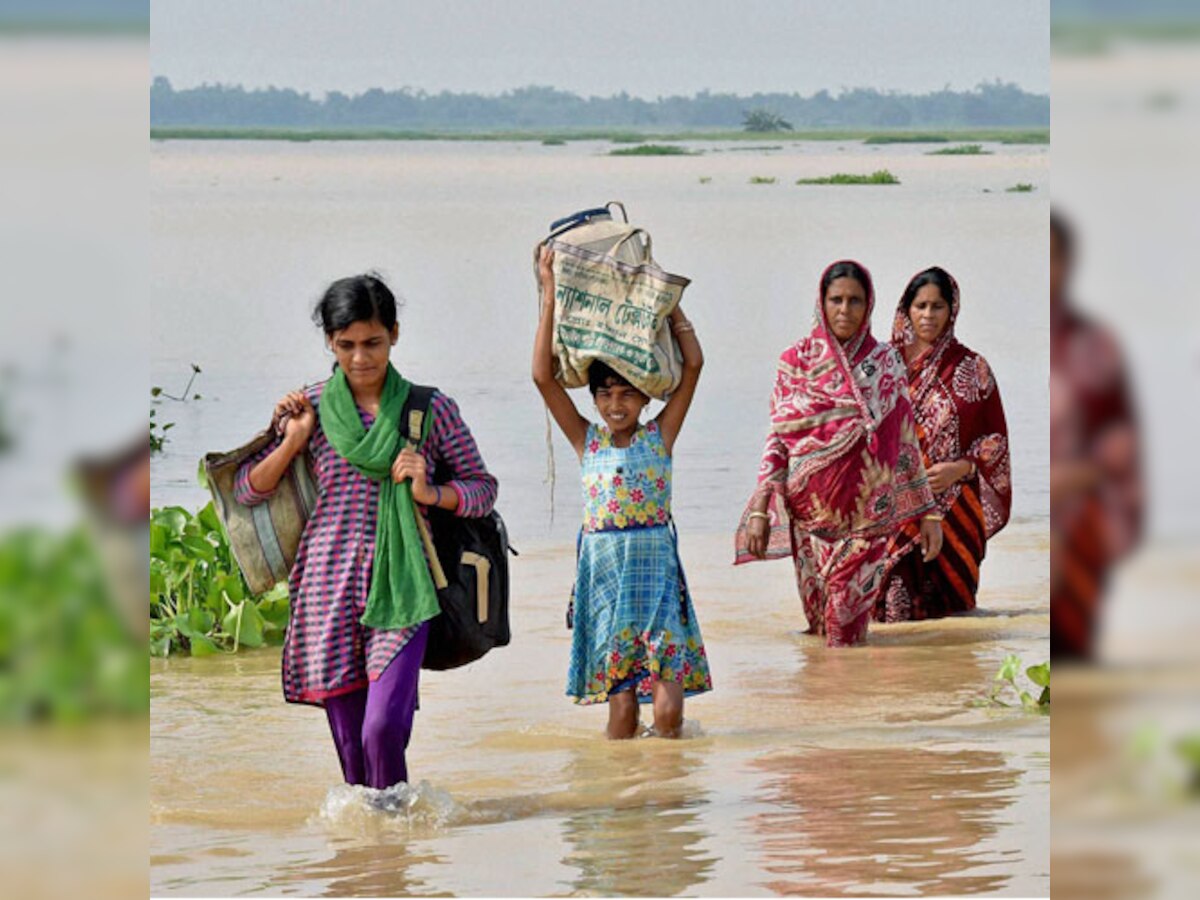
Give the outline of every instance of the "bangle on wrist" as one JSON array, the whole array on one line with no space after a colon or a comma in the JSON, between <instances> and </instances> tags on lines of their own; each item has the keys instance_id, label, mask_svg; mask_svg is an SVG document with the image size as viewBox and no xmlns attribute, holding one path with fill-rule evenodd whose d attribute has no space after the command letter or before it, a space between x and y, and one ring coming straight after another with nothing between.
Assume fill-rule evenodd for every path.
<instances>
[{"instance_id":1,"label":"bangle on wrist","mask_svg":"<svg viewBox=\"0 0 1200 900\"><path fill-rule=\"evenodd\" d=\"M939 512L931 512L922 516L923 520L940 522L944 521L944 515Z\"/></svg>"},{"instance_id":2,"label":"bangle on wrist","mask_svg":"<svg viewBox=\"0 0 1200 900\"><path fill-rule=\"evenodd\" d=\"M441 489L440 485L434 484L433 487L435 488L436 496L435 501L433 505L440 508L441 504L442 496Z\"/></svg>"},{"instance_id":3,"label":"bangle on wrist","mask_svg":"<svg viewBox=\"0 0 1200 900\"><path fill-rule=\"evenodd\" d=\"M764 512L756 511L749 512L748 519L761 518L766 520L769 522L771 517L768 513Z\"/></svg>"}]
</instances>

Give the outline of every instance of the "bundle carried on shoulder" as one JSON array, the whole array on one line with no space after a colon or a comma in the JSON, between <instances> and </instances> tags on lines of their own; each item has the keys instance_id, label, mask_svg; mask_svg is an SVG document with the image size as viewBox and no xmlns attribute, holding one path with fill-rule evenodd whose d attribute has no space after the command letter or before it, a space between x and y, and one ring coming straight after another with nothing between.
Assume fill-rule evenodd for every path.
<instances>
[{"instance_id":1,"label":"bundle carried on shoulder","mask_svg":"<svg viewBox=\"0 0 1200 900\"><path fill-rule=\"evenodd\" d=\"M662 400L679 385L682 375L682 355L666 321L679 302L690 279L664 271L652 258L650 233L629 223L623 203L614 201L603 207L582 211L554 222L544 243L555 252L553 267L555 279L554 350L556 377L565 388L581 387L588 383L588 368L595 359L603 361L647 395ZM620 208L623 221L613 219L612 208Z\"/></svg>"}]
</instances>

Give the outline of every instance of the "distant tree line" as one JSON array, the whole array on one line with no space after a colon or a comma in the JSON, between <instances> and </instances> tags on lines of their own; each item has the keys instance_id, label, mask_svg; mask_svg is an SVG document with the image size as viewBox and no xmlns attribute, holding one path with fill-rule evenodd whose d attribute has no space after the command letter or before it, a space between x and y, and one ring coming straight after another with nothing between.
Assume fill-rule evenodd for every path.
<instances>
[{"instance_id":1,"label":"distant tree line","mask_svg":"<svg viewBox=\"0 0 1200 900\"><path fill-rule=\"evenodd\" d=\"M620 127L655 129L739 129L756 113L799 129L844 128L979 127L1049 127L1050 96L1028 93L1014 84L992 80L967 91L942 90L924 94L908 94L865 88L844 89L835 94L823 90L807 97L794 93L760 93L744 95L703 91L695 95L641 99L624 92L608 97L586 97L549 87L529 86L494 95L426 91L408 88L386 91L376 87L354 96L334 90L319 98L287 88L246 89L239 85L205 85L175 90L166 76L154 78L149 96L152 127L237 127L417 129L520 129Z\"/></svg>"}]
</instances>

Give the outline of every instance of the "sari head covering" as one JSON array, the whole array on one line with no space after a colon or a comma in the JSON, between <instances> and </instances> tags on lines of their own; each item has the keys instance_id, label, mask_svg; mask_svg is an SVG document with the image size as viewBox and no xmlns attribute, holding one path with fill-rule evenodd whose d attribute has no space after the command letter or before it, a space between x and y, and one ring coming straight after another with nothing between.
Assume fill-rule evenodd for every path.
<instances>
[{"instance_id":1,"label":"sari head covering","mask_svg":"<svg viewBox=\"0 0 1200 900\"><path fill-rule=\"evenodd\" d=\"M751 509L764 493L772 493L772 531L768 559L792 553L785 516L795 529L829 539L869 537L889 531L897 522L918 516L932 507L932 497L921 461L900 360L891 345L879 342L869 333L875 293L869 272L859 264L845 259L829 266L822 275L811 332L781 353L770 411L771 429L759 474L759 484L743 517L738 537L738 562L747 562L745 526ZM836 336L825 313L824 286L839 277L852 277L863 283L868 307L857 332L843 343Z\"/></svg>"},{"instance_id":2,"label":"sari head covering","mask_svg":"<svg viewBox=\"0 0 1200 900\"><path fill-rule=\"evenodd\" d=\"M1009 520L1012 498L1011 469L1007 428L999 391L987 361L959 342L955 335L955 324L960 308L960 291L956 280L942 268L932 267L915 275L909 285L928 273L938 279L929 281L946 293L939 280L949 285L950 316L944 330L931 346L907 363L907 379L926 466L963 458L975 464L978 475L978 500L967 498L981 508L985 540L1000 530ZM910 292L908 288L898 303L893 323L892 342L906 360L916 338L905 302ZM949 513L970 481L958 482L936 498L943 513Z\"/></svg>"}]
</instances>

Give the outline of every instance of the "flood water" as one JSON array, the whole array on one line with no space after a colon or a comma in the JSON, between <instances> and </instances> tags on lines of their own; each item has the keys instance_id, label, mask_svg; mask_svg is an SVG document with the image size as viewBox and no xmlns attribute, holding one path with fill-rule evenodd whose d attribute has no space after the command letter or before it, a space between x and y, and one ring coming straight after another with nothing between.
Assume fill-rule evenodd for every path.
<instances>
[{"instance_id":1,"label":"flood water","mask_svg":"<svg viewBox=\"0 0 1200 900\"><path fill-rule=\"evenodd\" d=\"M1049 719L977 704L1007 652L1037 663L1048 657L1046 204L1048 148L989 146L994 156L932 157L922 148L810 142L751 152L705 142L695 157L612 158L603 142L568 145L437 143L298 144L168 142L152 148L154 383L178 393L196 362L201 400L160 404L159 420L177 422L153 472L154 505L200 506L207 499L193 477L201 453L236 446L264 425L276 396L327 374L329 362L307 310L332 278L375 267L407 301L395 361L410 379L437 384L457 399L501 485L500 506L522 555L513 563L512 644L459 671L426 674L409 763L417 787L380 811L343 784L322 713L281 702L278 650L153 661L151 676L151 892L156 895L753 895L962 894L1043 895L1049 892ZM931 263L948 267L963 287L959 337L989 358L1005 399L1014 454L1015 520L988 548L978 614L947 621L872 628L869 646L840 653L798 633L804 625L788 562L733 569L731 531L753 485L777 352L808 328L818 274L831 259L850 256L867 264L877 281L876 335L884 336L907 277ZM694 280L683 299L708 357L696 403L676 450L675 504L683 556L711 660L715 691L688 703L685 740L603 741L604 709L574 707L562 694L570 638L562 619L573 572L577 463L557 437L553 520L542 407L527 374L536 310L530 259L533 245L552 218L611 199L625 200L635 221L651 230L659 263ZM798 187L795 178L884 168L902 179L897 187ZM1037 184L1033 194L1005 194L1017 181ZM775 185L749 185L750 176L777 177Z\"/></svg>"}]
</instances>

